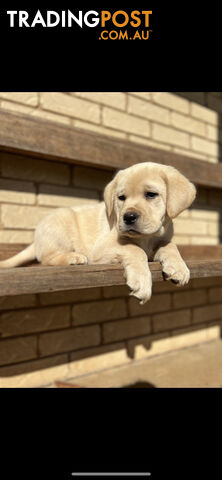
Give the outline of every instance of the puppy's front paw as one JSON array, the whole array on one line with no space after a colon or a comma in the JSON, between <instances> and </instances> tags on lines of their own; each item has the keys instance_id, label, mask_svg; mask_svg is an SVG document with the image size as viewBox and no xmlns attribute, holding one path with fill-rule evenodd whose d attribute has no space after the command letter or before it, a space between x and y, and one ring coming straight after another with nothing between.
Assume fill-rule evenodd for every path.
<instances>
[{"instance_id":1,"label":"puppy's front paw","mask_svg":"<svg viewBox=\"0 0 222 480\"><path fill-rule=\"evenodd\" d=\"M188 283L190 278L190 272L188 268L185 263L185 262L181 261L183 262L175 262L174 264L170 262L164 262L162 266L163 266L163 273L165 280L171 280L171 281L179 286L182 286Z\"/></svg>"},{"instance_id":2,"label":"puppy's front paw","mask_svg":"<svg viewBox=\"0 0 222 480\"><path fill-rule=\"evenodd\" d=\"M128 267L125 273L126 278L126 282L131 291L130 295L135 297L140 300L140 304L144 304L150 299L152 292L152 279L151 274L149 270L145 273L141 273L132 268Z\"/></svg>"},{"instance_id":3,"label":"puppy's front paw","mask_svg":"<svg viewBox=\"0 0 222 480\"><path fill-rule=\"evenodd\" d=\"M67 265L80 265L87 264L88 262L88 260L86 256L85 255L74 252L73 252L66 255L66 259Z\"/></svg>"}]
</instances>

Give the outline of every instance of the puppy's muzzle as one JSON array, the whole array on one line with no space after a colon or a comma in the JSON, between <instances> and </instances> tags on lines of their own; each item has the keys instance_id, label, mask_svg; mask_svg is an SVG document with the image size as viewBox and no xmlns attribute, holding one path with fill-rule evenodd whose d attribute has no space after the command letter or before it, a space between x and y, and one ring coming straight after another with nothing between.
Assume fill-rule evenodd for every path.
<instances>
[{"instance_id":1,"label":"puppy's muzzle","mask_svg":"<svg viewBox=\"0 0 222 480\"><path fill-rule=\"evenodd\" d=\"M135 224L139 217L139 214L135 213L137 212L132 212L128 211L130 212L126 212L123 217L124 223L127 225L131 225Z\"/></svg>"}]
</instances>

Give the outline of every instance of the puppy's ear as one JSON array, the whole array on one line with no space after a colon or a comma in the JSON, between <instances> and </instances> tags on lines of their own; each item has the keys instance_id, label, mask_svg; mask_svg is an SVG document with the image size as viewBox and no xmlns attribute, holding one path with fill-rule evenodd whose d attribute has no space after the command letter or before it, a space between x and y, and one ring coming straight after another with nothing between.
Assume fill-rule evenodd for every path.
<instances>
[{"instance_id":1,"label":"puppy's ear","mask_svg":"<svg viewBox=\"0 0 222 480\"><path fill-rule=\"evenodd\" d=\"M114 194L116 182L114 177L114 179L105 187L104 194L104 199L106 207L108 217L111 218L112 215L114 210Z\"/></svg>"},{"instance_id":2,"label":"puppy's ear","mask_svg":"<svg viewBox=\"0 0 222 480\"><path fill-rule=\"evenodd\" d=\"M174 218L191 205L195 198L196 194L196 189L194 185L182 174L172 167L167 167L166 173L167 193L167 213L170 218Z\"/></svg>"}]
</instances>

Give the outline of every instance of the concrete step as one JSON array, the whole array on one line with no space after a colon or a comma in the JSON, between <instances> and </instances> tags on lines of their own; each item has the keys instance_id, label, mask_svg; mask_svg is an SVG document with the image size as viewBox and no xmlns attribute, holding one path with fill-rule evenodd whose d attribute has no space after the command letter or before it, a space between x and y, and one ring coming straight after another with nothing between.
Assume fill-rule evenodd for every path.
<instances>
[{"instance_id":1,"label":"concrete step","mask_svg":"<svg viewBox=\"0 0 222 480\"><path fill-rule=\"evenodd\" d=\"M78 383L79 386L92 387L100 387L104 388L111 387L158 388L186 387L205 388L213 387L222 388L222 340L218 339L213 341L167 353L142 360L136 361L129 365L122 366L104 370L93 374L83 376L76 378L68 379L69 383Z\"/></svg>"}]
</instances>

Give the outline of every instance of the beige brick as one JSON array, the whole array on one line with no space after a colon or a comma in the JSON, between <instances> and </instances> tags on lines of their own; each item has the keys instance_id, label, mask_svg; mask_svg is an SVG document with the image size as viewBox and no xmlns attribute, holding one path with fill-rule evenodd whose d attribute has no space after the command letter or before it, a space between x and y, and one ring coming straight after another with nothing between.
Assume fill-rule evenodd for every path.
<instances>
[{"instance_id":1,"label":"beige brick","mask_svg":"<svg viewBox=\"0 0 222 480\"><path fill-rule=\"evenodd\" d=\"M203 307L195 308L193 311L193 321L194 323L198 323L217 319L222 321L222 303L218 303L220 304L212 305L208 305Z\"/></svg>"},{"instance_id":2,"label":"beige brick","mask_svg":"<svg viewBox=\"0 0 222 480\"><path fill-rule=\"evenodd\" d=\"M166 334L155 334L157 335L152 335L145 337L141 337L134 340L130 340L127 342L128 350L131 354L132 358L139 360L143 359L164 353L171 350L171 338L167 337L166 339Z\"/></svg>"},{"instance_id":3,"label":"beige brick","mask_svg":"<svg viewBox=\"0 0 222 480\"><path fill-rule=\"evenodd\" d=\"M36 296L31 294L27 295L20 295L6 296L0 297L0 311L3 310L10 310L23 308L28 307L32 307L36 306Z\"/></svg>"},{"instance_id":4,"label":"beige brick","mask_svg":"<svg viewBox=\"0 0 222 480\"><path fill-rule=\"evenodd\" d=\"M134 360L140 360L156 354L157 353L162 353L157 350L156 349L156 342L164 338L169 335L166 333L160 333L158 334L150 335L138 337L134 339L131 339L127 340L127 348L129 356Z\"/></svg>"},{"instance_id":5,"label":"beige brick","mask_svg":"<svg viewBox=\"0 0 222 480\"><path fill-rule=\"evenodd\" d=\"M187 98L190 101L197 102L203 104L205 103L205 92L177 92L177 95L181 95L183 98Z\"/></svg>"},{"instance_id":6,"label":"beige brick","mask_svg":"<svg viewBox=\"0 0 222 480\"><path fill-rule=\"evenodd\" d=\"M213 163L217 163L221 161L220 159L221 157L219 156L215 157L208 155L207 160L209 161L207 162ZM220 150L219 151L220 153Z\"/></svg>"},{"instance_id":7,"label":"beige brick","mask_svg":"<svg viewBox=\"0 0 222 480\"><path fill-rule=\"evenodd\" d=\"M107 345L100 345L95 347L83 349L75 351L70 354L70 361L76 362L76 361L80 360L89 359L89 360L98 355L100 357L103 355L108 355L116 350L120 350L125 349L125 342L118 342L120 343L116 343ZM100 369L104 368L103 367L102 365L99 369Z\"/></svg>"},{"instance_id":8,"label":"beige brick","mask_svg":"<svg viewBox=\"0 0 222 480\"><path fill-rule=\"evenodd\" d=\"M219 223L213 222L209 222L208 225L208 232L207 230L208 235L213 235L211 236L218 237L220 235L221 229L221 224Z\"/></svg>"},{"instance_id":9,"label":"beige brick","mask_svg":"<svg viewBox=\"0 0 222 480\"><path fill-rule=\"evenodd\" d=\"M62 187L50 185L40 185L37 200L39 205L45 206L66 207L78 206L88 204L94 204L99 202L99 196L97 192L93 190L85 190L76 188L66 187Z\"/></svg>"},{"instance_id":10,"label":"beige brick","mask_svg":"<svg viewBox=\"0 0 222 480\"><path fill-rule=\"evenodd\" d=\"M97 325L80 328L75 328L57 331L57 332L46 333L40 334L39 339L39 346L40 356L45 356L55 354L55 353L66 352L88 347L95 346L99 345L100 341L100 329L98 325Z\"/></svg>"},{"instance_id":11,"label":"beige brick","mask_svg":"<svg viewBox=\"0 0 222 480\"><path fill-rule=\"evenodd\" d=\"M58 380L58 378L64 378L61 374L67 376L68 372L68 354L60 354L48 358L42 359L36 359L32 361L27 361L23 363L2 367L0 367L0 384L0 388L10 386L12 385L15 388L21 388L28 387L26 388L38 387L45 383L45 384L49 384L52 380ZM54 368L56 367L64 365L66 365L63 372L62 369ZM14 378L3 379L2 377L12 377ZM54 376L52 375L52 371L55 371ZM52 370L49 372L50 368Z\"/></svg>"},{"instance_id":12,"label":"beige brick","mask_svg":"<svg viewBox=\"0 0 222 480\"><path fill-rule=\"evenodd\" d=\"M116 110L105 107L103 110L103 122L104 126L109 127L130 133L137 134L146 137L150 137L150 125L148 121L143 119L136 118L131 115L124 113L120 112Z\"/></svg>"},{"instance_id":13,"label":"beige brick","mask_svg":"<svg viewBox=\"0 0 222 480\"><path fill-rule=\"evenodd\" d=\"M4 99L9 100L12 102L17 102L33 106L37 106L38 104L38 94L35 92L0 92L0 98Z\"/></svg>"},{"instance_id":14,"label":"beige brick","mask_svg":"<svg viewBox=\"0 0 222 480\"><path fill-rule=\"evenodd\" d=\"M107 300L95 302L91 302L83 304L78 304L73 306L72 312L73 324L76 325L80 325L92 323L97 323L102 322L108 320L113 320L119 318L123 318L127 316L126 304L124 299L114 299L112 300Z\"/></svg>"},{"instance_id":15,"label":"beige brick","mask_svg":"<svg viewBox=\"0 0 222 480\"><path fill-rule=\"evenodd\" d=\"M203 221L199 220L197 221L189 219L182 219L178 218L174 220L174 233L177 235L182 234L188 234L192 235L193 232L198 232L198 235L203 235L207 234L207 228L208 224L207 221Z\"/></svg>"},{"instance_id":16,"label":"beige brick","mask_svg":"<svg viewBox=\"0 0 222 480\"><path fill-rule=\"evenodd\" d=\"M169 281L160 281L162 282L154 283L153 286L153 294L158 294L164 292L174 292L178 290L178 287L176 287L176 285ZM189 284L182 287L179 287L181 292L182 289L183 290L188 290L190 285L190 281Z\"/></svg>"},{"instance_id":17,"label":"beige brick","mask_svg":"<svg viewBox=\"0 0 222 480\"><path fill-rule=\"evenodd\" d=\"M128 346L128 350L132 353L133 358L136 360L140 360L149 357L166 353L171 351L176 350L194 345L208 341L211 339L218 338L218 334L215 330L215 327L209 328L201 328L197 330L197 326L193 327L189 326L188 328L173 330L170 337L165 333L147 336L148 337L142 337L134 340L130 340L127 342Z\"/></svg>"},{"instance_id":18,"label":"beige brick","mask_svg":"<svg viewBox=\"0 0 222 480\"><path fill-rule=\"evenodd\" d=\"M155 140L169 144L176 145L187 148L189 148L189 136L188 134L175 129L156 124L153 124L152 131L152 138Z\"/></svg>"},{"instance_id":19,"label":"beige brick","mask_svg":"<svg viewBox=\"0 0 222 480\"><path fill-rule=\"evenodd\" d=\"M191 245L215 245L219 244L219 240L218 237L202 236L193 236L192 234L191 241Z\"/></svg>"},{"instance_id":20,"label":"beige brick","mask_svg":"<svg viewBox=\"0 0 222 480\"><path fill-rule=\"evenodd\" d=\"M215 206L221 208L222 204L222 191L220 190L215 189L213 190L209 190L208 193L208 201L210 205Z\"/></svg>"},{"instance_id":21,"label":"beige brick","mask_svg":"<svg viewBox=\"0 0 222 480\"><path fill-rule=\"evenodd\" d=\"M111 368L127 364L131 361L128 356L126 348L124 343L116 343L113 345L105 345L91 349L84 350L72 353L71 356L71 362L69 365L69 375L77 376L82 375L96 371L100 371L104 369Z\"/></svg>"},{"instance_id":22,"label":"beige brick","mask_svg":"<svg viewBox=\"0 0 222 480\"><path fill-rule=\"evenodd\" d=\"M67 95L62 93L54 92L41 92L41 104L42 108L51 111L72 117L79 118L88 121L98 123L100 122L100 107L94 103L75 97Z\"/></svg>"},{"instance_id":23,"label":"beige brick","mask_svg":"<svg viewBox=\"0 0 222 480\"><path fill-rule=\"evenodd\" d=\"M186 235L188 236L182 235L174 235L173 238L173 242L177 244L178 245L187 245L191 244L191 240L190 236Z\"/></svg>"},{"instance_id":24,"label":"beige brick","mask_svg":"<svg viewBox=\"0 0 222 480\"><path fill-rule=\"evenodd\" d=\"M212 96L212 95L218 98L221 98L221 92L205 92L207 93L207 97Z\"/></svg>"},{"instance_id":25,"label":"beige brick","mask_svg":"<svg viewBox=\"0 0 222 480\"><path fill-rule=\"evenodd\" d=\"M178 114L180 113L172 112L171 121L172 119L172 125L177 128L197 135L205 136L206 133L205 124L202 122L194 119L189 116Z\"/></svg>"},{"instance_id":26,"label":"beige brick","mask_svg":"<svg viewBox=\"0 0 222 480\"><path fill-rule=\"evenodd\" d=\"M97 300L101 298L101 288L95 287L94 288L82 289L77 290L63 291L44 293L39 294L40 302L43 305L54 305L58 304L71 303L92 300Z\"/></svg>"},{"instance_id":27,"label":"beige brick","mask_svg":"<svg viewBox=\"0 0 222 480\"><path fill-rule=\"evenodd\" d=\"M119 285L117 286L112 286L103 288L103 296L106 298L113 298L117 297L128 296L129 294L129 288L125 285Z\"/></svg>"},{"instance_id":28,"label":"beige brick","mask_svg":"<svg viewBox=\"0 0 222 480\"><path fill-rule=\"evenodd\" d=\"M208 155L202 154L204 153L197 152L197 153L192 150L185 150L185 149L173 146L172 147L172 151L175 153L177 153L184 156L188 156L190 158L196 158L200 160L206 161L210 161L208 159Z\"/></svg>"},{"instance_id":29,"label":"beige brick","mask_svg":"<svg viewBox=\"0 0 222 480\"><path fill-rule=\"evenodd\" d=\"M131 95L135 95L137 97L141 97L147 100L152 101L152 93L148 92L127 92Z\"/></svg>"},{"instance_id":30,"label":"beige brick","mask_svg":"<svg viewBox=\"0 0 222 480\"><path fill-rule=\"evenodd\" d=\"M207 303L207 294L206 290L200 289L195 289L197 290L174 293L173 294L173 307L177 309L186 307L190 307L200 305Z\"/></svg>"},{"instance_id":31,"label":"beige brick","mask_svg":"<svg viewBox=\"0 0 222 480\"><path fill-rule=\"evenodd\" d=\"M34 184L30 182L22 182L11 180L4 179L0 179L0 202L12 203L27 204L35 204L36 195L35 194L36 192Z\"/></svg>"},{"instance_id":32,"label":"beige brick","mask_svg":"<svg viewBox=\"0 0 222 480\"><path fill-rule=\"evenodd\" d=\"M208 107L214 111L218 112L220 115L222 112L222 99L220 98L218 98L213 95L210 95L208 92Z\"/></svg>"},{"instance_id":33,"label":"beige brick","mask_svg":"<svg viewBox=\"0 0 222 480\"><path fill-rule=\"evenodd\" d=\"M183 309L185 310L181 310L172 312L172 311L167 313L155 314L153 317L153 326L154 332L164 331L171 330L177 328L181 326L189 325L191 320L191 311L188 309Z\"/></svg>"},{"instance_id":34,"label":"beige brick","mask_svg":"<svg viewBox=\"0 0 222 480\"><path fill-rule=\"evenodd\" d=\"M163 143L156 142L145 138L130 134L127 139L135 143L145 145L167 151L171 151L172 149L172 147Z\"/></svg>"},{"instance_id":35,"label":"beige brick","mask_svg":"<svg viewBox=\"0 0 222 480\"><path fill-rule=\"evenodd\" d=\"M151 329L150 317L146 316L145 317L141 317L113 322L109 322L103 325L103 339L104 343L109 343L109 342L122 340L128 338L132 338L141 335L150 333Z\"/></svg>"},{"instance_id":36,"label":"beige brick","mask_svg":"<svg viewBox=\"0 0 222 480\"><path fill-rule=\"evenodd\" d=\"M11 243L9 244L18 243L23 243L28 244L33 242L34 235L34 231L16 230L12 230L8 229L10 230L0 230L0 243Z\"/></svg>"},{"instance_id":37,"label":"beige brick","mask_svg":"<svg viewBox=\"0 0 222 480\"><path fill-rule=\"evenodd\" d=\"M12 311L1 314L0 319L0 335L3 337L24 335L24 334L57 329L60 328L68 327L70 323L70 310L69 306L57 306L55 307L47 308L25 309L27 310Z\"/></svg>"},{"instance_id":38,"label":"beige brick","mask_svg":"<svg viewBox=\"0 0 222 480\"><path fill-rule=\"evenodd\" d=\"M209 334L208 332L209 328L202 328L197 330L197 328L195 325L195 330L191 330L191 328L187 329L178 330L173 331L172 334L173 335L172 339L171 348L174 349L179 349L187 347L209 341Z\"/></svg>"},{"instance_id":39,"label":"beige brick","mask_svg":"<svg viewBox=\"0 0 222 480\"><path fill-rule=\"evenodd\" d=\"M52 209L42 207L28 206L11 205L3 204L2 207L2 222L6 228L19 228L30 229L35 228L42 218L44 218L47 214L52 212Z\"/></svg>"},{"instance_id":40,"label":"beige brick","mask_svg":"<svg viewBox=\"0 0 222 480\"><path fill-rule=\"evenodd\" d=\"M21 114L31 115L33 111L37 109L37 107L30 106L13 102L5 101L3 100L2 102L0 99L0 108L14 113L17 114L17 113Z\"/></svg>"},{"instance_id":41,"label":"beige brick","mask_svg":"<svg viewBox=\"0 0 222 480\"><path fill-rule=\"evenodd\" d=\"M2 177L16 178L26 180L32 180L37 182L46 183L52 183L60 185L68 185L70 178L70 170L69 166L64 164L31 158L18 155L1 152L0 154Z\"/></svg>"},{"instance_id":42,"label":"beige brick","mask_svg":"<svg viewBox=\"0 0 222 480\"><path fill-rule=\"evenodd\" d=\"M189 113L189 104L188 100L184 99L177 95L166 92L154 92L152 95L154 101L160 105L167 107L173 110L181 112L187 114Z\"/></svg>"},{"instance_id":43,"label":"beige brick","mask_svg":"<svg viewBox=\"0 0 222 480\"><path fill-rule=\"evenodd\" d=\"M215 210L201 209L195 209L195 208L190 210L190 215L191 219L202 219L210 221L215 222L219 221L220 217L220 212Z\"/></svg>"},{"instance_id":44,"label":"beige brick","mask_svg":"<svg viewBox=\"0 0 222 480\"><path fill-rule=\"evenodd\" d=\"M68 374L69 368L67 363L61 361L61 365L57 365L50 367L41 369L36 371L10 377L2 378L0 380L0 387L3 388L53 388L55 385L55 381L62 378L67 378ZM63 357L65 358L65 354Z\"/></svg>"},{"instance_id":45,"label":"beige brick","mask_svg":"<svg viewBox=\"0 0 222 480\"><path fill-rule=\"evenodd\" d=\"M11 339L5 339L0 341L0 365L6 365L20 362L36 358L37 356L37 338L33 336Z\"/></svg>"},{"instance_id":46,"label":"beige brick","mask_svg":"<svg viewBox=\"0 0 222 480\"><path fill-rule=\"evenodd\" d=\"M128 103L128 112L131 114L154 121L166 124L169 124L170 120L170 116L169 111L165 108L160 107L154 104L133 96L129 96Z\"/></svg>"},{"instance_id":47,"label":"beige brick","mask_svg":"<svg viewBox=\"0 0 222 480\"><path fill-rule=\"evenodd\" d=\"M218 326L218 324L207 328L207 337L208 341L210 340L221 339L221 328L222 326L220 322Z\"/></svg>"},{"instance_id":48,"label":"beige brick","mask_svg":"<svg viewBox=\"0 0 222 480\"><path fill-rule=\"evenodd\" d=\"M87 122L85 122L81 120L75 119L76 120L72 120L74 126L81 129L88 130L98 133L102 135L107 135L111 137L125 139L127 138L127 134L118 130L113 129L104 127L104 126L96 124L91 124Z\"/></svg>"},{"instance_id":49,"label":"beige brick","mask_svg":"<svg viewBox=\"0 0 222 480\"><path fill-rule=\"evenodd\" d=\"M207 157L207 161L210 163L217 163L221 161L220 158L221 158L220 155L220 151L219 149L219 154L216 156L212 156L208 155Z\"/></svg>"},{"instance_id":50,"label":"beige brick","mask_svg":"<svg viewBox=\"0 0 222 480\"><path fill-rule=\"evenodd\" d=\"M194 117L211 124L216 125L218 124L218 114L212 110L203 106L199 105L196 103L191 103L191 115Z\"/></svg>"},{"instance_id":51,"label":"beige brick","mask_svg":"<svg viewBox=\"0 0 222 480\"><path fill-rule=\"evenodd\" d=\"M209 299L210 303L215 303L221 300L222 296L222 285L221 287L217 287L211 288L209 290Z\"/></svg>"},{"instance_id":52,"label":"beige brick","mask_svg":"<svg viewBox=\"0 0 222 480\"><path fill-rule=\"evenodd\" d=\"M170 294L161 294L157 295L158 294L151 296L151 300L144 305L140 305L137 299L136 299L132 297L129 298L129 307L130 315L132 316L148 314L169 310L171 306L171 298Z\"/></svg>"},{"instance_id":53,"label":"beige brick","mask_svg":"<svg viewBox=\"0 0 222 480\"><path fill-rule=\"evenodd\" d=\"M208 139L213 141L216 142L218 141L219 135L218 127L208 124L206 126L206 135Z\"/></svg>"},{"instance_id":54,"label":"beige brick","mask_svg":"<svg viewBox=\"0 0 222 480\"><path fill-rule=\"evenodd\" d=\"M72 91L72 94L85 99L90 100L94 102L110 106L110 107L119 109L124 110L126 106L126 94L121 92L77 92L73 93Z\"/></svg>"},{"instance_id":55,"label":"beige brick","mask_svg":"<svg viewBox=\"0 0 222 480\"><path fill-rule=\"evenodd\" d=\"M201 205L208 203L207 200L207 198L208 190L200 187L198 185L197 190L197 195L196 199L193 204L193 208L198 205L200 204Z\"/></svg>"},{"instance_id":56,"label":"beige brick","mask_svg":"<svg viewBox=\"0 0 222 480\"><path fill-rule=\"evenodd\" d=\"M218 144L215 142L210 141L205 139L200 138L200 137L193 136L191 137L191 141L192 149L194 149L196 151L203 152L206 154L218 156Z\"/></svg>"},{"instance_id":57,"label":"beige brick","mask_svg":"<svg viewBox=\"0 0 222 480\"><path fill-rule=\"evenodd\" d=\"M78 187L89 188L93 189L92 188L100 190L103 190L107 184L108 183L113 179L114 175L114 173L109 171L96 169L87 167L80 167L76 166L73 170L73 184ZM87 192L83 191L85 195Z\"/></svg>"},{"instance_id":58,"label":"beige brick","mask_svg":"<svg viewBox=\"0 0 222 480\"><path fill-rule=\"evenodd\" d=\"M67 125L71 125L71 120L70 118L60 114L60 115L55 114L42 109L35 109L30 112L32 116L38 118L53 122L59 123Z\"/></svg>"}]
</instances>

